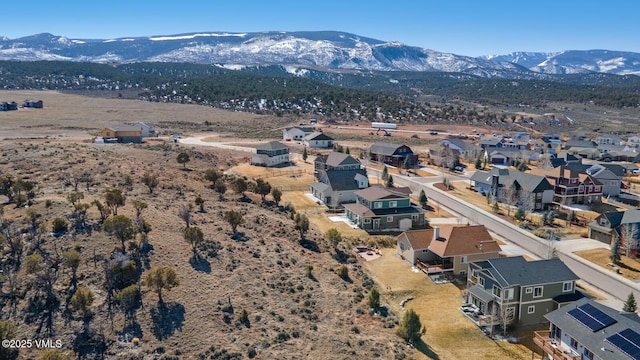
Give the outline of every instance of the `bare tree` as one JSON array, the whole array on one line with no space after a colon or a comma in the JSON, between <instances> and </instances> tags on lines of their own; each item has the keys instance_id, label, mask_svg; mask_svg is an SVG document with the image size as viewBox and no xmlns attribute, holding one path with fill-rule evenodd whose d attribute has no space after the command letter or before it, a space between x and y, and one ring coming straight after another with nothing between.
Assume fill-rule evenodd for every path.
<instances>
[{"instance_id":1,"label":"bare tree","mask_svg":"<svg viewBox=\"0 0 640 360\"><path fill-rule=\"evenodd\" d=\"M185 222L186 228L189 228L191 220L191 218L192 204L190 203L187 205L183 205L180 209L178 213L178 216Z\"/></svg>"},{"instance_id":2,"label":"bare tree","mask_svg":"<svg viewBox=\"0 0 640 360\"><path fill-rule=\"evenodd\" d=\"M518 198L518 202L519 208L521 208L523 212L523 218L526 219L529 214L535 209L536 199L536 194L528 191L521 191Z\"/></svg>"},{"instance_id":3,"label":"bare tree","mask_svg":"<svg viewBox=\"0 0 640 360\"><path fill-rule=\"evenodd\" d=\"M502 191L501 201L507 205L507 216L510 216L511 207L516 205L518 202L519 191L517 187L515 181L509 185L503 188Z\"/></svg>"},{"instance_id":4,"label":"bare tree","mask_svg":"<svg viewBox=\"0 0 640 360\"><path fill-rule=\"evenodd\" d=\"M620 233L622 242L624 246L625 252L625 256L629 257L632 250L637 249L637 245L638 241L636 233L636 225L628 223L630 224L625 224L620 227Z\"/></svg>"}]
</instances>

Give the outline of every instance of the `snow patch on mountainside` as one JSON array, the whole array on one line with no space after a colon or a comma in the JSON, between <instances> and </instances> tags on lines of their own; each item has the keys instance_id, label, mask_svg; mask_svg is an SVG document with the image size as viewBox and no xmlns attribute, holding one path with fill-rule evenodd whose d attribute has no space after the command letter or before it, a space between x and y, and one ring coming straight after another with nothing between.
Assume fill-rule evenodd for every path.
<instances>
[{"instance_id":1,"label":"snow patch on mountainside","mask_svg":"<svg viewBox=\"0 0 640 360\"><path fill-rule=\"evenodd\" d=\"M169 36L165 36L149 37L148 39L152 41L159 41L176 40L193 39L199 37L242 37L246 36L246 33L198 33L194 34L182 35Z\"/></svg>"}]
</instances>

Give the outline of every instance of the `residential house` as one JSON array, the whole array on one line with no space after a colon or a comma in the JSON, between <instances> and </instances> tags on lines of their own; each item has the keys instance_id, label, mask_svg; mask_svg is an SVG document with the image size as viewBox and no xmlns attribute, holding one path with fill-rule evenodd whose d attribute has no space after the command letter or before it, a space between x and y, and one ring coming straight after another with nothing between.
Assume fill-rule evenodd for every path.
<instances>
[{"instance_id":1,"label":"residential house","mask_svg":"<svg viewBox=\"0 0 640 360\"><path fill-rule=\"evenodd\" d=\"M257 147L256 151L256 155L253 154L251 164L256 165L262 166L271 167L290 163L289 154L289 147L277 141L273 141L261 145Z\"/></svg>"},{"instance_id":2,"label":"residential house","mask_svg":"<svg viewBox=\"0 0 640 360\"><path fill-rule=\"evenodd\" d=\"M283 129L283 141L298 141L302 140L306 136L311 134L315 131L310 127L303 127L297 126L295 127L290 127Z\"/></svg>"},{"instance_id":3,"label":"residential house","mask_svg":"<svg viewBox=\"0 0 640 360\"><path fill-rule=\"evenodd\" d=\"M16 110L18 109L18 105L17 103L12 101L13 102L0 102L0 111L5 111Z\"/></svg>"},{"instance_id":4,"label":"residential house","mask_svg":"<svg viewBox=\"0 0 640 360\"><path fill-rule=\"evenodd\" d=\"M455 138L448 138L441 141L441 145L457 151L461 157L473 158L477 158L481 153L481 148L470 142L464 141L463 139Z\"/></svg>"},{"instance_id":5,"label":"residential house","mask_svg":"<svg viewBox=\"0 0 640 360\"><path fill-rule=\"evenodd\" d=\"M153 125L147 124L143 122L138 122L133 125L139 127L141 130L142 137L154 137L158 136L158 134Z\"/></svg>"},{"instance_id":6,"label":"residential house","mask_svg":"<svg viewBox=\"0 0 640 360\"><path fill-rule=\"evenodd\" d=\"M536 139L531 145L532 150L541 154L556 154L561 147L561 143L553 141L553 140L543 136L543 137Z\"/></svg>"},{"instance_id":7,"label":"residential house","mask_svg":"<svg viewBox=\"0 0 640 360\"><path fill-rule=\"evenodd\" d=\"M405 187L393 188L386 188L377 185L361 190L355 191L356 199L356 203L344 205L346 215L349 220L368 232L393 231L399 230L404 231L411 228L422 227L425 225L425 214L420 208L412 204L410 198L411 190Z\"/></svg>"},{"instance_id":8,"label":"residential house","mask_svg":"<svg viewBox=\"0 0 640 360\"><path fill-rule=\"evenodd\" d=\"M525 207L534 210L539 210L546 209L552 204L554 193L554 188L544 176L535 175L514 170L494 168L489 171L476 171L470 179L475 190L484 195L489 194L502 202L513 203L506 198L508 197L518 200L516 205Z\"/></svg>"},{"instance_id":9,"label":"residential house","mask_svg":"<svg viewBox=\"0 0 640 360\"><path fill-rule=\"evenodd\" d=\"M597 148L597 144L594 142L590 140L580 140L572 139L565 142L564 149L569 150L567 149L578 148L593 148L593 149Z\"/></svg>"},{"instance_id":10,"label":"residential house","mask_svg":"<svg viewBox=\"0 0 640 360\"><path fill-rule=\"evenodd\" d=\"M359 160L352 157L348 154L333 151L327 155L319 155L315 158L314 165L314 176L319 180L323 177L326 171L333 170L358 170L362 168L362 166Z\"/></svg>"},{"instance_id":11,"label":"residential house","mask_svg":"<svg viewBox=\"0 0 640 360\"><path fill-rule=\"evenodd\" d=\"M549 322L549 331L534 331L534 342L546 355L545 359L560 360L640 360L640 319L636 313L630 313L622 312L599 303L591 299L584 298L574 302L571 306L565 306L551 312L544 316Z\"/></svg>"},{"instance_id":12,"label":"residential house","mask_svg":"<svg viewBox=\"0 0 640 360\"><path fill-rule=\"evenodd\" d=\"M640 136L636 135L629 137L627 141L627 145L633 147L637 148L640 147Z\"/></svg>"},{"instance_id":13,"label":"residential house","mask_svg":"<svg viewBox=\"0 0 640 360\"><path fill-rule=\"evenodd\" d=\"M529 161L538 161L540 154L534 151L517 149L518 148L510 148L502 147L502 148L493 150L487 149L489 156L489 160L491 164L498 165L508 166L513 164L517 160L526 162Z\"/></svg>"},{"instance_id":14,"label":"residential house","mask_svg":"<svg viewBox=\"0 0 640 360\"><path fill-rule=\"evenodd\" d=\"M528 143L530 140L530 135L526 132L517 132L512 136L511 141L515 143Z\"/></svg>"},{"instance_id":15,"label":"residential house","mask_svg":"<svg viewBox=\"0 0 640 360\"><path fill-rule=\"evenodd\" d=\"M601 155L600 160L607 162L611 161L626 162L640 162L640 152L620 151L612 151Z\"/></svg>"},{"instance_id":16,"label":"residential house","mask_svg":"<svg viewBox=\"0 0 640 360\"><path fill-rule=\"evenodd\" d=\"M313 148L332 148L334 143L333 138L321 132L314 132L304 137L302 143L306 146Z\"/></svg>"},{"instance_id":17,"label":"residential house","mask_svg":"<svg viewBox=\"0 0 640 360\"><path fill-rule=\"evenodd\" d=\"M418 155L413 152L409 146L400 144L378 142L373 144L372 144L369 150L370 160L398 167L403 167L406 158L410 159L409 160L411 168L418 164Z\"/></svg>"},{"instance_id":18,"label":"residential house","mask_svg":"<svg viewBox=\"0 0 640 360\"><path fill-rule=\"evenodd\" d=\"M580 169L572 168L566 165L562 165L552 169L532 169L530 173L541 176L545 176L549 182L554 188L554 202L560 205L585 204L600 203L603 191L603 184L597 179Z\"/></svg>"},{"instance_id":19,"label":"residential house","mask_svg":"<svg viewBox=\"0 0 640 360\"><path fill-rule=\"evenodd\" d=\"M640 209L629 209L624 211L611 211L605 212L596 217L595 220L588 224L588 237L602 242L607 244L611 244L615 238L619 238L621 251L626 252L628 248L630 255L637 255L640 245Z\"/></svg>"},{"instance_id":20,"label":"residential house","mask_svg":"<svg viewBox=\"0 0 640 360\"><path fill-rule=\"evenodd\" d=\"M596 143L599 145L622 145L625 143L624 142L619 136L611 134L604 134L606 135L601 135L596 137Z\"/></svg>"},{"instance_id":21,"label":"residential house","mask_svg":"<svg viewBox=\"0 0 640 360\"><path fill-rule=\"evenodd\" d=\"M601 165L593 165L585 170L586 173L596 179L602 184L603 188L602 195L605 196L612 196L616 197L620 195L621 188L622 182L622 178L614 173L606 167Z\"/></svg>"},{"instance_id":22,"label":"residential house","mask_svg":"<svg viewBox=\"0 0 640 360\"><path fill-rule=\"evenodd\" d=\"M580 279L559 259L538 260L529 262L522 256L488 259L469 263L468 282L466 301L477 306L482 313L489 316L488 320L490 324L514 324L523 326L545 323L544 316L564 304L578 299L582 294L576 293L575 282Z\"/></svg>"},{"instance_id":23,"label":"residential house","mask_svg":"<svg viewBox=\"0 0 640 360\"><path fill-rule=\"evenodd\" d=\"M118 143L142 143L142 135L140 126L125 125L121 125L103 129L100 134L101 137L105 139L117 139Z\"/></svg>"},{"instance_id":24,"label":"residential house","mask_svg":"<svg viewBox=\"0 0 640 360\"><path fill-rule=\"evenodd\" d=\"M499 137L493 136L485 136L480 139L479 144L481 148L486 150L490 148L499 148L503 147L503 139Z\"/></svg>"},{"instance_id":25,"label":"residential house","mask_svg":"<svg viewBox=\"0 0 640 360\"><path fill-rule=\"evenodd\" d=\"M445 168L452 168L458 164L461 156L460 151L453 147L442 144L435 148L430 148L428 154L430 164L438 166Z\"/></svg>"},{"instance_id":26,"label":"residential house","mask_svg":"<svg viewBox=\"0 0 640 360\"><path fill-rule=\"evenodd\" d=\"M355 191L369 187L369 183L365 169L357 169L355 170L327 170L317 183L312 183L310 187L312 195L331 208L335 208L346 203L354 203L356 199Z\"/></svg>"},{"instance_id":27,"label":"residential house","mask_svg":"<svg viewBox=\"0 0 640 360\"><path fill-rule=\"evenodd\" d=\"M604 154L605 153L612 152L627 151L624 149L628 149L626 145L611 144L599 144L597 148L599 152Z\"/></svg>"},{"instance_id":28,"label":"residential house","mask_svg":"<svg viewBox=\"0 0 640 360\"><path fill-rule=\"evenodd\" d=\"M28 99L23 102L23 107L28 108L43 108L43 101L41 100L34 100Z\"/></svg>"},{"instance_id":29,"label":"residential house","mask_svg":"<svg viewBox=\"0 0 640 360\"><path fill-rule=\"evenodd\" d=\"M397 254L412 265L417 265L424 271L428 273L451 273L457 276L466 276L469 262L477 261L499 257L500 246L491 236L484 225L460 226L442 225L444 226L436 226L432 229L427 229L406 231L397 237Z\"/></svg>"}]
</instances>

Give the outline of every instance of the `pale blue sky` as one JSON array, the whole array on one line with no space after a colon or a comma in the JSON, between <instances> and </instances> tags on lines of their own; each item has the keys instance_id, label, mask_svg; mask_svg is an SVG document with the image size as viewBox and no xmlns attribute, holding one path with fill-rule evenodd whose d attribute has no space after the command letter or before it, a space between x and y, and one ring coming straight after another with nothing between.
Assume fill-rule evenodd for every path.
<instances>
[{"instance_id":1,"label":"pale blue sky","mask_svg":"<svg viewBox=\"0 0 640 360\"><path fill-rule=\"evenodd\" d=\"M22 4L5 4L0 22L0 36L15 38L45 32L75 38L97 38L104 39L133 36L170 35L180 33L210 31L226 31L231 32L329 30L343 31L385 41L396 40L404 44L463 55L503 54L515 51L548 51L602 49L640 52L640 0L612 0L604 1L582 0L540 0L534 1L512 0L399 0L391 1L369 0L323 0L319 1L265 0L192 1L98 0L30 0Z\"/></svg>"}]
</instances>

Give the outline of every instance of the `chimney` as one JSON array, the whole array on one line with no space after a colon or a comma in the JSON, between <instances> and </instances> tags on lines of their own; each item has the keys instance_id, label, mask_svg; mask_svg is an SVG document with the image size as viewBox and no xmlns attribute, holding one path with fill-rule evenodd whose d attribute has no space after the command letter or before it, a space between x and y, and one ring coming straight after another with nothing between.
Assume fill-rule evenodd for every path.
<instances>
[{"instance_id":1,"label":"chimney","mask_svg":"<svg viewBox=\"0 0 640 360\"><path fill-rule=\"evenodd\" d=\"M434 226L433 231L433 240L439 240L437 239L441 236L439 236L439 226Z\"/></svg>"}]
</instances>

